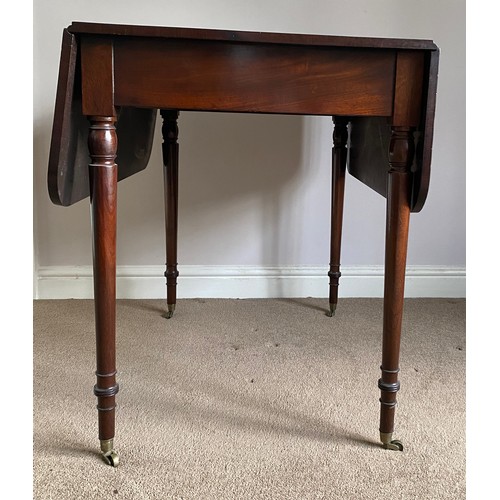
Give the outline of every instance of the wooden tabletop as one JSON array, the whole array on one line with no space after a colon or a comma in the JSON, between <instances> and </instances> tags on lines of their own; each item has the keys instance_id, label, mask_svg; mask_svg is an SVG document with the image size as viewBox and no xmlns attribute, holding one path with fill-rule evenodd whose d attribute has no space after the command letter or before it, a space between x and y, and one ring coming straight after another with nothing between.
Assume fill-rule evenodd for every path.
<instances>
[{"instance_id":1,"label":"wooden tabletop","mask_svg":"<svg viewBox=\"0 0 500 500\"><path fill-rule=\"evenodd\" d=\"M349 88L349 82L373 86L372 74L378 74L381 82L378 108L365 106L364 116L352 113L352 124L349 172L381 195L386 196L386 172L388 153L393 80L383 69L392 65L398 52L421 51L425 56L424 83L424 97L421 120L416 132L417 153L412 171L412 211L418 211L423 207L429 187L433 129L439 50L431 40L356 37L277 33L73 22L63 33L58 83L48 170L48 186L50 198L55 204L68 206L89 196L87 136L89 125L82 111L82 84L80 62L80 45L85 39L112 39L115 47L114 75L116 87L118 149L117 158L119 180L134 174L146 167L150 156L158 105L155 101L147 102L143 96L138 96L134 86L143 82L172 82L168 92L159 89L155 95L170 96L169 106L181 110L202 109L204 101L196 107L183 106L187 98L192 101L196 93L211 85L220 93L202 110L292 113L298 112L292 107L284 108L280 102L283 88L299 78L309 86L301 94L304 103L297 114L317 114L317 107L324 107L330 96L330 89ZM301 67L297 75L285 65L265 93L259 89L263 75L246 67L249 54L256 60L262 55L271 56L262 68L271 72L276 71L272 61L279 61L282 54L289 56L289 64ZM245 84L265 106L251 108L240 88L233 86L233 81L241 86L243 71L246 79ZM348 101L340 97L324 114L344 114L352 110ZM169 65L143 62L151 56L151 48L157 48L156 61L165 61L164 45L172 44L169 54L175 55ZM207 72L199 74L200 66L190 62L194 56L208 61ZM358 99L371 102L368 94L359 89ZM349 73L356 74L357 80L349 80ZM336 64L336 73L331 71L332 64ZM368 71L373 60L374 72ZM385 57L387 65L378 64ZM130 61L136 69L130 72ZM126 102L118 101L126 94ZM364 56L357 61L355 54ZM319 61L315 67L310 61ZM233 105L231 98L239 100ZM241 72L233 76L231 71ZM364 73L364 81L358 77Z\"/></svg>"},{"instance_id":2,"label":"wooden tabletop","mask_svg":"<svg viewBox=\"0 0 500 500\"><path fill-rule=\"evenodd\" d=\"M324 46L370 48L429 50L437 50L437 46L431 40L388 38L360 37L321 35L286 33L262 32L223 30L191 28L113 24L90 23L84 22L73 22L68 28L69 32L76 34L83 34L143 37L169 38L241 42Z\"/></svg>"}]
</instances>

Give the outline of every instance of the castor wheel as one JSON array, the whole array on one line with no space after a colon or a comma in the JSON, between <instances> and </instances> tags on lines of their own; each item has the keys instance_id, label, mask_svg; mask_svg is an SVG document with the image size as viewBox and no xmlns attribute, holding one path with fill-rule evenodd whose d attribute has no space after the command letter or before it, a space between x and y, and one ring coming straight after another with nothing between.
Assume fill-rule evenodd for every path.
<instances>
[{"instance_id":1,"label":"castor wheel","mask_svg":"<svg viewBox=\"0 0 500 500\"><path fill-rule=\"evenodd\" d=\"M384 449L386 449L398 451L403 451L403 444L398 440L392 440L391 442L383 444Z\"/></svg>"},{"instance_id":2,"label":"castor wheel","mask_svg":"<svg viewBox=\"0 0 500 500\"><path fill-rule=\"evenodd\" d=\"M164 317L167 319L168 319L172 318L175 310L175 304L168 304L168 310L166 313Z\"/></svg>"},{"instance_id":3,"label":"castor wheel","mask_svg":"<svg viewBox=\"0 0 500 500\"><path fill-rule=\"evenodd\" d=\"M329 317L331 317L335 316L336 308L336 304L329 304L329 311L325 314Z\"/></svg>"},{"instance_id":4,"label":"castor wheel","mask_svg":"<svg viewBox=\"0 0 500 500\"><path fill-rule=\"evenodd\" d=\"M119 463L119 455L114 451L113 446L113 439L106 440L100 440L101 447L101 451L103 459L107 464L113 467L117 467Z\"/></svg>"},{"instance_id":5,"label":"castor wheel","mask_svg":"<svg viewBox=\"0 0 500 500\"><path fill-rule=\"evenodd\" d=\"M392 433L384 433L380 432L380 438L382 442L384 450L385 449L399 451L403 451L403 445L401 441L392 439Z\"/></svg>"},{"instance_id":6,"label":"castor wheel","mask_svg":"<svg viewBox=\"0 0 500 500\"><path fill-rule=\"evenodd\" d=\"M112 451L107 454L103 454L103 458L105 462L113 467L117 467L119 463L119 455L114 451Z\"/></svg>"}]
</instances>

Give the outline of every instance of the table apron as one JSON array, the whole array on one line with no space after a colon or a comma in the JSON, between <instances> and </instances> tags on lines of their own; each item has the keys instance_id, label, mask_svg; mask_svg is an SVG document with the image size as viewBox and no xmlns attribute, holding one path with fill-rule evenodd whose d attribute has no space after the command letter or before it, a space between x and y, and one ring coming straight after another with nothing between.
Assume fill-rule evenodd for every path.
<instances>
[{"instance_id":1,"label":"table apron","mask_svg":"<svg viewBox=\"0 0 500 500\"><path fill-rule=\"evenodd\" d=\"M250 44L231 42L164 39L140 39L122 38L113 42L114 88L114 105L127 106L212 111L326 115L391 116L393 108L396 50L298 46L267 44Z\"/></svg>"}]
</instances>

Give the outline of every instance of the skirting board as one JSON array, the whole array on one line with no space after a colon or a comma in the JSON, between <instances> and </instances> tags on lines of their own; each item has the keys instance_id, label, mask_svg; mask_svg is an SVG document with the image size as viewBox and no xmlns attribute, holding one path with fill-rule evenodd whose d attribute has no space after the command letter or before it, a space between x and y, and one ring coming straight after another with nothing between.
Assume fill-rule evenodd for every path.
<instances>
[{"instance_id":1,"label":"skirting board","mask_svg":"<svg viewBox=\"0 0 500 500\"><path fill-rule=\"evenodd\" d=\"M291 267L215 266L179 266L178 298L259 298L328 297L327 267ZM405 291L405 297L437 297L464 298L466 294L466 274L464 268L454 267L411 266L407 268ZM92 266L72 267L52 267L38 267L35 299L93 299ZM130 299L165 298L166 294L164 267L154 266L122 266L117 268L117 298ZM340 280L339 297L383 297L383 266L373 267L341 267L342 275Z\"/></svg>"}]
</instances>

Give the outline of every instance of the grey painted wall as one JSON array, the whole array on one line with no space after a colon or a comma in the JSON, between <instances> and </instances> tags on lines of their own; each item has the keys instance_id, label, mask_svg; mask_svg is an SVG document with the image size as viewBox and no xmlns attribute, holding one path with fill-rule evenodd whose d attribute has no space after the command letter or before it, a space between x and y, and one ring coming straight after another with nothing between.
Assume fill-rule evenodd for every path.
<instances>
[{"instance_id":1,"label":"grey painted wall","mask_svg":"<svg viewBox=\"0 0 500 500\"><path fill-rule=\"evenodd\" d=\"M88 200L67 208L51 205L46 188L46 172L56 86L62 29L74 20L85 21L305 33L433 39L441 49L441 53L431 186L427 204L411 221L408 265L465 266L465 1L337 0L213 1L127 0L47 1L34 0L34 238L35 266L91 265L90 229ZM328 117L312 117L182 113L180 120L180 181L179 260L181 264L280 266L322 266L329 262L330 173L332 122ZM119 184L118 265L163 265L164 243L161 141L157 125L154 150L147 170ZM385 200L351 177L346 183L346 194L342 262L345 266L383 264Z\"/></svg>"}]
</instances>

